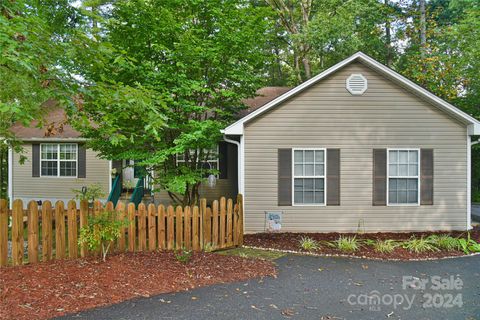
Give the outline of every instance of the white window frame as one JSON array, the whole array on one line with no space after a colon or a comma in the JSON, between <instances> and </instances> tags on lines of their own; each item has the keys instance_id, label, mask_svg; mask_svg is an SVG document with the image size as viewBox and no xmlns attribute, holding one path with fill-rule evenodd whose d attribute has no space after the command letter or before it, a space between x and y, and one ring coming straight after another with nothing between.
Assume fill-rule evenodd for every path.
<instances>
[{"instance_id":1,"label":"white window frame","mask_svg":"<svg viewBox=\"0 0 480 320\"><path fill-rule=\"evenodd\" d=\"M78 164L79 166L78 159L78 143L42 143L41 145L40 143L40 148L39 165L40 177L49 178L78 178ZM65 160L66 159L60 160L60 145L75 145L76 159L74 160L69 160L71 159ZM62 162L75 162L76 164L76 175L74 176L61 176L60 173L60 163ZM43 175L42 172L42 161L56 161L57 163L57 174L56 176L52 175ZM56 145L57 147L57 159L42 159L42 146L44 145Z\"/></svg>"},{"instance_id":2,"label":"white window frame","mask_svg":"<svg viewBox=\"0 0 480 320\"><path fill-rule=\"evenodd\" d=\"M299 147L294 147L296 148L292 148L292 152L291 156L292 162L291 170L292 176L292 206L313 206L322 207L326 206L327 184L327 178L326 174L327 166L327 148ZM295 189L295 178L324 178L324 196L323 203L313 203L309 204L301 203L295 203L295 199L294 195ZM294 168L295 164L295 158L294 160L295 151L324 151L324 169L323 176L295 176Z\"/></svg>"},{"instance_id":3,"label":"white window frame","mask_svg":"<svg viewBox=\"0 0 480 320\"><path fill-rule=\"evenodd\" d=\"M206 162L211 163L215 163L216 165L216 170L220 171L219 164L219 147L217 143L216 150L216 155L217 155L215 159L211 160L207 160ZM185 159L181 160L178 159L178 155L177 154L175 158L176 160L176 164L178 167L179 163L185 163ZM215 175L218 180L219 178L219 174Z\"/></svg>"},{"instance_id":4,"label":"white window frame","mask_svg":"<svg viewBox=\"0 0 480 320\"><path fill-rule=\"evenodd\" d=\"M387 148L387 159L386 163L387 169L386 171L387 175L386 188L386 192L387 206L420 206L420 193L421 189L420 178L421 156L421 148ZM389 166L390 168L389 157L390 151L418 151L417 177L409 176L394 176L390 177ZM412 179L417 178L417 203L389 203L389 182L390 178L397 178Z\"/></svg>"}]
</instances>

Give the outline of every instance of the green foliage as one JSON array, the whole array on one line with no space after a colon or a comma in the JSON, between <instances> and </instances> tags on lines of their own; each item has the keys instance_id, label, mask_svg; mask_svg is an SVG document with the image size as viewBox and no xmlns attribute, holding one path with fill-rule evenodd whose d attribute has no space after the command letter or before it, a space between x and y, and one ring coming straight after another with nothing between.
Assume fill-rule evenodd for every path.
<instances>
[{"instance_id":1,"label":"green foliage","mask_svg":"<svg viewBox=\"0 0 480 320\"><path fill-rule=\"evenodd\" d=\"M319 249L319 245L317 241L307 236L303 236L299 241L299 242L301 249L308 251L314 251Z\"/></svg>"},{"instance_id":2,"label":"green foliage","mask_svg":"<svg viewBox=\"0 0 480 320\"><path fill-rule=\"evenodd\" d=\"M360 247L360 243L358 239L356 239L356 236L340 236L334 243L335 247L339 249L340 251L345 252L353 252L357 251Z\"/></svg>"},{"instance_id":3,"label":"green foliage","mask_svg":"<svg viewBox=\"0 0 480 320\"><path fill-rule=\"evenodd\" d=\"M476 253L480 252L480 244L475 241L476 240L471 239L470 233L468 233L467 239L463 238L459 238L458 241L460 247L465 254Z\"/></svg>"},{"instance_id":4,"label":"green foliage","mask_svg":"<svg viewBox=\"0 0 480 320\"><path fill-rule=\"evenodd\" d=\"M403 242L402 245L403 248L406 249L411 252L419 253L423 253L429 251L439 251L439 250L435 245L432 240L424 237L418 238L417 238L413 236L408 240Z\"/></svg>"},{"instance_id":5,"label":"green foliage","mask_svg":"<svg viewBox=\"0 0 480 320\"><path fill-rule=\"evenodd\" d=\"M391 253L400 245L397 241L389 239L385 240L381 240L377 239L367 243L367 244L372 245L375 251L382 253Z\"/></svg>"},{"instance_id":6,"label":"green foliage","mask_svg":"<svg viewBox=\"0 0 480 320\"><path fill-rule=\"evenodd\" d=\"M432 235L427 238L434 245L439 249L449 251L459 250L461 248L460 243L458 238L455 238L448 235Z\"/></svg>"},{"instance_id":7,"label":"green foliage","mask_svg":"<svg viewBox=\"0 0 480 320\"><path fill-rule=\"evenodd\" d=\"M182 249L178 250L176 250L174 254L177 261L178 261L184 264L187 264L190 260L192 256L192 251L190 250L185 249L187 248L182 247Z\"/></svg>"},{"instance_id":8,"label":"green foliage","mask_svg":"<svg viewBox=\"0 0 480 320\"><path fill-rule=\"evenodd\" d=\"M80 230L79 245L85 244L89 250L96 250L101 248L102 254L102 260L106 262L106 257L109 252L112 243L120 237L122 228L127 226L127 221L118 220L119 213L115 211L105 211L96 216L90 216L88 220L88 224Z\"/></svg>"},{"instance_id":9,"label":"green foliage","mask_svg":"<svg viewBox=\"0 0 480 320\"><path fill-rule=\"evenodd\" d=\"M100 183L96 183L88 186L87 185L85 190L81 189L74 189L71 191L75 194L75 198L78 200L88 200L90 204L91 203L95 202L94 201L103 197L106 195L101 184Z\"/></svg>"}]
</instances>

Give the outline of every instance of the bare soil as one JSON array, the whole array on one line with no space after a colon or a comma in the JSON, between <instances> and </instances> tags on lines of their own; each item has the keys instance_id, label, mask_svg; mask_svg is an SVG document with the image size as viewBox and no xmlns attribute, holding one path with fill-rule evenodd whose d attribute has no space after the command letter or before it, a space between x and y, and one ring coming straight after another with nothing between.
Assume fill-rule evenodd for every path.
<instances>
[{"instance_id":1,"label":"bare soil","mask_svg":"<svg viewBox=\"0 0 480 320\"><path fill-rule=\"evenodd\" d=\"M180 263L172 252L150 252L146 253L127 253L110 256L105 263L93 258L70 260L64 260L13 267L0 268L0 319L46 319L92 308L116 303L137 297L146 297L162 293L194 289L201 286L244 280L257 277L273 276L277 273L272 262L256 259L243 258L236 256L227 256L211 253L194 253L188 263Z\"/></svg>"},{"instance_id":2,"label":"bare soil","mask_svg":"<svg viewBox=\"0 0 480 320\"><path fill-rule=\"evenodd\" d=\"M420 232L398 233L300 233L285 233L270 233L248 234L244 236L244 245L261 248L307 252L301 248L300 241L302 237L309 237L320 243L319 249L309 252L317 254L332 255L348 255L360 257L383 259L408 260L439 258L466 255L461 251L431 251L419 253L411 252L398 246L392 253L382 253L375 251L373 247L368 245L362 244L359 250L351 253L344 252L336 248L329 246L324 242L331 242L337 240L340 236L355 237L361 242L368 239L377 240L385 240L389 239L401 241L407 240L414 236L418 238L422 237L427 237L433 234L448 234L454 237L467 237L467 232ZM480 243L480 229L477 227L470 232L471 238Z\"/></svg>"}]
</instances>

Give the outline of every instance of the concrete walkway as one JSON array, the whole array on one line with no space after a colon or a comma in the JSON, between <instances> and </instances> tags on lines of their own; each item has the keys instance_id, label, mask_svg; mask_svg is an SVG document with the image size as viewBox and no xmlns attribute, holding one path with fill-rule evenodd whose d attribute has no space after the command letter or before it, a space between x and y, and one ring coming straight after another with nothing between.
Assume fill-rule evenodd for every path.
<instances>
[{"instance_id":1,"label":"concrete walkway","mask_svg":"<svg viewBox=\"0 0 480 320\"><path fill-rule=\"evenodd\" d=\"M132 300L119 304L65 317L62 319L259 319L450 319L480 319L480 256L467 257L434 261L412 262L389 262L358 259L312 257L304 256L287 256L277 260L279 275L277 279L272 278L200 288L190 292L182 292ZM443 280L448 288L435 290L437 280ZM375 304L376 299L369 299L368 296L380 298L380 304Z\"/></svg>"}]
</instances>

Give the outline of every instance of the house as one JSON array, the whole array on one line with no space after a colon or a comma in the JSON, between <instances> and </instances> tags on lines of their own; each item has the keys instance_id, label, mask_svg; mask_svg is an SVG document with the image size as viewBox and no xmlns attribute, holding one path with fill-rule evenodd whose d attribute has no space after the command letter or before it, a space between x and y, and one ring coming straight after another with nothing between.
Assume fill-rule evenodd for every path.
<instances>
[{"instance_id":1,"label":"house","mask_svg":"<svg viewBox=\"0 0 480 320\"><path fill-rule=\"evenodd\" d=\"M304 232L330 232L440 230L470 230L470 204L471 136L480 134L480 122L363 53L357 53L255 110L223 130L226 139L239 145L239 190L244 196L245 232L263 232L266 225L266 212L282 212L281 227L283 231Z\"/></svg>"},{"instance_id":2,"label":"house","mask_svg":"<svg viewBox=\"0 0 480 320\"><path fill-rule=\"evenodd\" d=\"M202 185L201 195L211 201L222 195L233 196L238 192L244 194L245 232L264 232L267 212L281 213L281 230L296 232L358 232L433 230L470 230L470 204L471 136L480 135L480 122L363 53L357 53L295 88L263 88L257 98L245 101L249 107L236 122L223 130L225 140L219 146L217 159L211 159L210 166L216 166L220 172L216 186ZM19 126L12 129L24 141L27 160L24 166L18 163L19 156L10 152L10 198L67 200L73 197L71 190L99 182L111 195L121 179L130 179L140 187L148 190L148 185L134 172L125 172L112 181L111 169L125 170L126 164L99 159L94 151L85 149L81 135L66 124L61 132L48 136L44 130ZM153 194L154 202L168 202L168 197L163 191ZM61 111L56 110L48 116L61 122Z\"/></svg>"}]
</instances>

